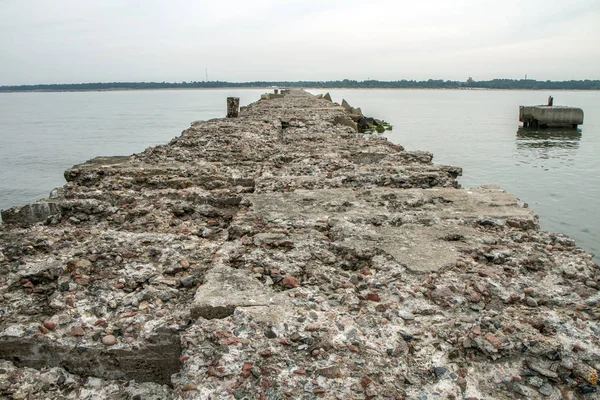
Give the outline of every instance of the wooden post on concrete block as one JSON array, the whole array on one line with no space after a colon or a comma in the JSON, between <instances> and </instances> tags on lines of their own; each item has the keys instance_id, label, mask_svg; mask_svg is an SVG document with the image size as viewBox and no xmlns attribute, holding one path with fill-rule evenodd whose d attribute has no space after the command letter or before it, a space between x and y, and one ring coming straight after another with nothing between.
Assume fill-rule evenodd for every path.
<instances>
[{"instance_id":1,"label":"wooden post on concrete block","mask_svg":"<svg viewBox=\"0 0 600 400\"><path fill-rule=\"evenodd\" d=\"M227 118L237 118L239 113L239 98L235 97L228 97L227 100Z\"/></svg>"}]
</instances>

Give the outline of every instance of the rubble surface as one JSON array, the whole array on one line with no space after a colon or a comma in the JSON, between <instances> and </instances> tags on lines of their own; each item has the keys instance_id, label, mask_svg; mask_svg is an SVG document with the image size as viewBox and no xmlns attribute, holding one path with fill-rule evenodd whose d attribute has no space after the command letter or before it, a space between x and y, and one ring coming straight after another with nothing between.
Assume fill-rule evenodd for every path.
<instances>
[{"instance_id":1,"label":"rubble surface","mask_svg":"<svg viewBox=\"0 0 600 400\"><path fill-rule=\"evenodd\" d=\"M567 236L540 231L536 216L526 204L495 185L462 190L456 181L461 168L433 164L431 153L410 152L380 136L359 134L350 109L331 102L328 98L294 90L243 107L238 118L197 121L170 143L127 157L99 157L65 171L66 185L39 202L3 211L0 229L0 397L10 399L439 399L596 399L600 362L599 266Z\"/></svg>"}]
</instances>

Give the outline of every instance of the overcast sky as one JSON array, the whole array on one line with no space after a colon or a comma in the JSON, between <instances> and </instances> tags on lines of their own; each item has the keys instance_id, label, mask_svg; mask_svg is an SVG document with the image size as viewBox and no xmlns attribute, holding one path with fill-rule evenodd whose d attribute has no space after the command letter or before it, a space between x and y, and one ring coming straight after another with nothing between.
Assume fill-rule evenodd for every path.
<instances>
[{"instance_id":1,"label":"overcast sky","mask_svg":"<svg viewBox=\"0 0 600 400\"><path fill-rule=\"evenodd\" d=\"M529 78L541 80L600 79L600 0L274 0L0 0L0 85L113 81L202 81L208 68L208 80L249 81L257 80L420 79L481 80L495 78Z\"/></svg>"}]
</instances>

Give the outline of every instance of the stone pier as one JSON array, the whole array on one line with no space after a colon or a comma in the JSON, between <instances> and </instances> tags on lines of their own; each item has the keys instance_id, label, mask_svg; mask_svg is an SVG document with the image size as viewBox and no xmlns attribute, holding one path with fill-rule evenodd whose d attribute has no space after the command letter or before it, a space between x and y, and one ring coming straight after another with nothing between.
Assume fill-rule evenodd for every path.
<instances>
[{"instance_id":1,"label":"stone pier","mask_svg":"<svg viewBox=\"0 0 600 400\"><path fill-rule=\"evenodd\" d=\"M7 221L0 225L0 397L26 399L102 398L145 399L557 399L594 399L600 365L600 316L599 269L590 256L562 234L540 231L535 213L523 202L495 185L462 190L457 181L461 168L433 163L431 153L407 150L379 135L362 135L350 123L352 110L297 89L271 94L241 109L238 117L197 121L171 142L128 157L99 157L65 171L66 184L48 200L6 211Z\"/></svg>"}]
</instances>

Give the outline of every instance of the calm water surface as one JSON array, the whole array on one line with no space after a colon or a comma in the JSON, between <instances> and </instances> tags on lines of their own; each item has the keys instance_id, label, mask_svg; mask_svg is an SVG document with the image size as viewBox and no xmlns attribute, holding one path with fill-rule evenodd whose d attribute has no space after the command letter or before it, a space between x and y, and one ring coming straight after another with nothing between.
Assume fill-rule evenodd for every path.
<instances>
[{"instance_id":1,"label":"calm water surface","mask_svg":"<svg viewBox=\"0 0 600 400\"><path fill-rule=\"evenodd\" d=\"M339 103L344 97L351 105L360 106L365 114L388 121L395 127L388 135L389 139L411 150L425 150L434 153L434 162L461 166L464 170L461 184L467 188L487 184L498 184L528 203L539 216L543 229L568 234L587 250L600 254L600 163L597 153L600 149L600 92L559 91L550 93L538 91L444 90L331 90L331 96ZM242 105L257 100L265 90L180 90L62 93L30 93L0 94L0 210L48 196L50 189L64 185L62 174L65 169L99 155L125 155L142 151L148 146L165 143L176 136L194 120L223 117L225 113L225 97L240 96ZM555 104L576 106L584 109L585 121L578 134L534 133L520 131L517 118L519 104L542 104L551 93L555 97ZM323 90L310 90L319 94Z\"/></svg>"}]
</instances>

